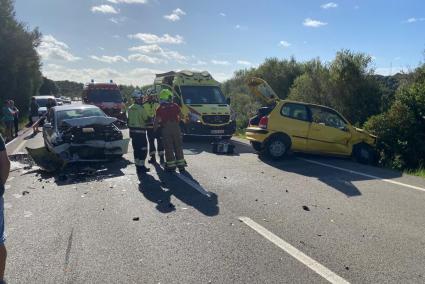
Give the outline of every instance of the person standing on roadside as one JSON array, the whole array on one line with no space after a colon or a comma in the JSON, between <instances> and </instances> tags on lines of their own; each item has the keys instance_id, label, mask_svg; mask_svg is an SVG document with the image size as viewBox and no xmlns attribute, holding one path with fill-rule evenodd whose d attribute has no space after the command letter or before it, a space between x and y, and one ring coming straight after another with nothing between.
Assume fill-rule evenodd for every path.
<instances>
[{"instance_id":1,"label":"person standing on roadside","mask_svg":"<svg viewBox=\"0 0 425 284\"><path fill-rule=\"evenodd\" d=\"M10 162L5 148L5 144L3 139L0 134L0 284L4 284L4 274L5 270L7 253L5 245L4 221L4 201L3 196L5 189L5 184L8 178L10 169Z\"/></svg>"},{"instance_id":2,"label":"person standing on roadside","mask_svg":"<svg viewBox=\"0 0 425 284\"><path fill-rule=\"evenodd\" d=\"M39 133L37 121L39 120L39 114L38 109L39 111L39 105L38 105L36 100L34 96L33 98L32 96L30 108L30 113L33 130L33 132L35 135L38 131Z\"/></svg>"},{"instance_id":3,"label":"person standing on roadside","mask_svg":"<svg viewBox=\"0 0 425 284\"><path fill-rule=\"evenodd\" d=\"M2 110L3 116L3 120L5 125L6 131L5 136L6 142L12 140L13 138L13 130L14 118L14 114L10 107L10 101L8 100L7 99L4 103L3 109Z\"/></svg>"},{"instance_id":4,"label":"person standing on roadside","mask_svg":"<svg viewBox=\"0 0 425 284\"><path fill-rule=\"evenodd\" d=\"M183 150L183 146L180 128L181 111L179 106L172 102L173 95L170 90L166 89L161 91L159 96L160 100L160 105L156 112L154 124L154 130L157 131L161 126L161 131L165 152L166 161L165 168L168 171L175 171L177 166L180 172L184 172L187 164L184 158Z\"/></svg>"},{"instance_id":5,"label":"person standing on roadside","mask_svg":"<svg viewBox=\"0 0 425 284\"><path fill-rule=\"evenodd\" d=\"M134 160L136 167L136 171L138 175L140 175L150 171L150 169L145 166L145 162L147 155L148 147L148 143L146 133L146 123L148 119L148 116L143 106L143 96L141 91L135 91L132 95L134 102L129 108L128 113L128 124L130 136L132 140L132 144L134 153Z\"/></svg>"},{"instance_id":6,"label":"person standing on roadside","mask_svg":"<svg viewBox=\"0 0 425 284\"><path fill-rule=\"evenodd\" d=\"M14 101L12 100L10 100L10 107L14 114L14 127L15 137L19 136L18 135L19 127L19 110L15 105Z\"/></svg>"}]
</instances>

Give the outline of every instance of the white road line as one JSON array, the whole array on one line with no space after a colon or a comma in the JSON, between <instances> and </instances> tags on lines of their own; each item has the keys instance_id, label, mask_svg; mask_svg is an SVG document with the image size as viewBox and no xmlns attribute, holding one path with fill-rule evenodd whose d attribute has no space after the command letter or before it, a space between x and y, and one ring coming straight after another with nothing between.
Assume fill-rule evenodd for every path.
<instances>
[{"instance_id":1,"label":"white road line","mask_svg":"<svg viewBox=\"0 0 425 284\"><path fill-rule=\"evenodd\" d=\"M270 241L290 255L299 261L318 274L331 283L345 284L349 283L348 281L333 272L313 259L306 255L290 244L286 242L251 219L247 217L239 217L239 220L243 222L265 238Z\"/></svg>"},{"instance_id":2,"label":"white road line","mask_svg":"<svg viewBox=\"0 0 425 284\"><path fill-rule=\"evenodd\" d=\"M186 183L195 189L202 194L208 197L212 197L211 196L210 192L209 192L202 188L202 186L201 186L189 178L185 176L183 175L185 174L174 173L175 176L179 178Z\"/></svg>"},{"instance_id":3,"label":"white road line","mask_svg":"<svg viewBox=\"0 0 425 284\"><path fill-rule=\"evenodd\" d=\"M370 178L375 179L389 183L405 187L418 190L423 191L425 192L425 188L420 187L407 184L399 182L389 179L387 179L372 175L352 170L324 163L311 160L303 158L297 158L300 160L314 164L319 165L330 168L335 169L353 174L354 174Z\"/></svg>"}]
</instances>

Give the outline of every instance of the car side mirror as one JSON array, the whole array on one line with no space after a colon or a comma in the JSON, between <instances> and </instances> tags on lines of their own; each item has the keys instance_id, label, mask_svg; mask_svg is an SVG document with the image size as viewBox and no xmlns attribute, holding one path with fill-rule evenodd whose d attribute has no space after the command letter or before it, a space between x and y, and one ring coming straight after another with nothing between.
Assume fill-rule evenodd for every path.
<instances>
[{"instance_id":1,"label":"car side mirror","mask_svg":"<svg viewBox=\"0 0 425 284\"><path fill-rule=\"evenodd\" d=\"M226 100L226 102L229 106L231 103L231 99L229 96Z\"/></svg>"},{"instance_id":2,"label":"car side mirror","mask_svg":"<svg viewBox=\"0 0 425 284\"><path fill-rule=\"evenodd\" d=\"M347 126L342 126L338 128L343 131L348 132L349 130Z\"/></svg>"},{"instance_id":3,"label":"car side mirror","mask_svg":"<svg viewBox=\"0 0 425 284\"><path fill-rule=\"evenodd\" d=\"M42 128L51 129L53 128L51 123L46 123L42 126L44 127Z\"/></svg>"}]
</instances>

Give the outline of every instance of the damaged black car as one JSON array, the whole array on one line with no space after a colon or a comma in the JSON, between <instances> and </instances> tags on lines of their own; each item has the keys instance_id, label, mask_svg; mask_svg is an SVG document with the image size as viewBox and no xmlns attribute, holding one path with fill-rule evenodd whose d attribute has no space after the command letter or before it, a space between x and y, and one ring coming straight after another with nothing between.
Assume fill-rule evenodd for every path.
<instances>
[{"instance_id":1,"label":"damaged black car","mask_svg":"<svg viewBox=\"0 0 425 284\"><path fill-rule=\"evenodd\" d=\"M69 105L67 106L57 106L52 108L47 116L47 122L43 127L43 137L46 148L50 151L58 155L65 160L70 161L94 161L107 160L117 158L127 153L128 149L129 139L124 139L122 131L117 126L117 118L109 117L99 108L91 105Z\"/></svg>"}]
</instances>

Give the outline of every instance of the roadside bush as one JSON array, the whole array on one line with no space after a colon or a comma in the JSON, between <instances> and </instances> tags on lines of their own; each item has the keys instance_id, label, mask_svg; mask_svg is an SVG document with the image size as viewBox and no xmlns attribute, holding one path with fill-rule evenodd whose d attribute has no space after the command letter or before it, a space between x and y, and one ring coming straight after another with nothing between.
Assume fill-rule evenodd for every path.
<instances>
[{"instance_id":1,"label":"roadside bush","mask_svg":"<svg viewBox=\"0 0 425 284\"><path fill-rule=\"evenodd\" d=\"M376 116L371 117L365 124L365 128L375 134L379 136L378 149L381 155L381 164L399 169L414 169L424 167L425 163L425 69L425 65L415 71L414 81L412 84L403 86L397 91L394 102L388 111Z\"/></svg>"}]
</instances>

